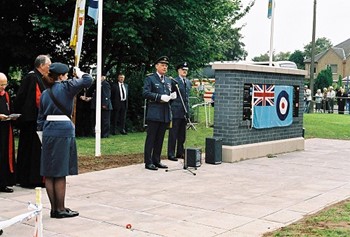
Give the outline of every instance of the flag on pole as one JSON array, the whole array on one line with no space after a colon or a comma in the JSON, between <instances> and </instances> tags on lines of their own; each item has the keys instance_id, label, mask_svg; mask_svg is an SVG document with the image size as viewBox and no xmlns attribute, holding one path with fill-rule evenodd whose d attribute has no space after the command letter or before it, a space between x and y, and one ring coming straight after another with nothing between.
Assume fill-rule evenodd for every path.
<instances>
[{"instance_id":1,"label":"flag on pole","mask_svg":"<svg viewBox=\"0 0 350 237\"><path fill-rule=\"evenodd\" d=\"M268 3L268 14L267 16L270 20L272 16L272 7L273 3L271 2L274 0L269 0Z\"/></svg>"},{"instance_id":2,"label":"flag on pole","mask_svg":"<svg viewBox=\"0 0 350 237\"><path fill-rule=\"evenodd\" d=\"M98 0L89 0L88 16L89 16L94 19L95 24L99 23L98 22Z\"/></svg>"},{"instance_id":3,"label":"flag on pole","mask_svg":"<svg viewBox=\"0 0 350 237\"><path fill-rule=\"evenodd\" d=\"M85 8L86 0L77 0L76 2L75 13L74 15L72 27L70 41L70 45L69 45L75 52L75 66L78 66L80 58L82 46L85 18Z\"/></svg>"}]
</instances>

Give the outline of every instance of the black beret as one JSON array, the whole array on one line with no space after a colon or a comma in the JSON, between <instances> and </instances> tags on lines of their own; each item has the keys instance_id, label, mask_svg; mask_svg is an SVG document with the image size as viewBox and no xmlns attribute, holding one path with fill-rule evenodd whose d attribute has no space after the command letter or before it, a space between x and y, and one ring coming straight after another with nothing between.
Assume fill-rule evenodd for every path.
<instances>
[{"instance_id":1,"label":"black beret","mask_svg":"<svg viewBox=\"0 0 350 237\"><path fill-rule=\"evenodd\" d=\"M169 64L169 60L167 56L162 56L156 60L154 64L160 63Z\"/></svg>"},{"instance_id":2,"label":"black beret","mask_svg":"<svg viewBox=\"0 0 350 237\"><path fill-rule=\"evenodd\" d=\"M49 68L50 72L52 72L58 74L58 75L68 73L69 69L69 67L65 64L57 62L56 63L52 63Z\"/></svg>"},{"instance_id":3,"label":"black beret","mask_svg":"<svg viewBox=\"0 0 350 237\"><path fill-rule=\"evenodd\" d=\"M188 67L188 63L186 62L184 62L180 64L176 67L177 70L180 69L180 68L184 70L188 70L189 68Z\"/></svg>"}]
</instances>

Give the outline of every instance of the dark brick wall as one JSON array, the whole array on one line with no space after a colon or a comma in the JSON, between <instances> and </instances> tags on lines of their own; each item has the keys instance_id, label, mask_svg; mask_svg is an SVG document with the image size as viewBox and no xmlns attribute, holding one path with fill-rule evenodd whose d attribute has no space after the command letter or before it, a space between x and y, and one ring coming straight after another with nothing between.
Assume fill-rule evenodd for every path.
<instances>
[{"instance_id":1,"label":"dark brick wall","mask_svg":"<svg viewBox=\"0 0 350 237\"><path fill-rule=\"evenodd\" d=\"M215 92L214 137L223 139L223 145L228 145L232 146L262 142L300 137L302 137L303 129L303 114L302 110L303 102L303 87L304 75L279 74L249 71L231 70L217 70L215 73ZM293 117L293 122L291 126L262 129L257 129L251 128L251 120L243 120L243 100L244 84L266 84L285 85L300 86L299 103L299 117Z\"/></svg>"}]
</instances>

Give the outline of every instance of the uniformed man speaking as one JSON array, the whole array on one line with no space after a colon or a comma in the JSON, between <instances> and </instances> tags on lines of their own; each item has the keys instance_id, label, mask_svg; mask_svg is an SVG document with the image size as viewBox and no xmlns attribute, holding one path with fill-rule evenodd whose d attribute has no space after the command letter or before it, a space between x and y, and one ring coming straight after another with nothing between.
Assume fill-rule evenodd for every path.
<instances>
[{"instance_id":1,"label":"uniformed man speaking","mask_svg":"<svg viewBox=\"0 0 350 237\"><path fill-rule=\"evenodd\" d=\"M170 79L165 76L168 68L169 61L167 56L163 56L155 61L156 72L145 78L143 90L143 97L148 101L146 118L147 126L147 136L145 141L144 156L145 168L151 170L158 170L158 168L169 168L160 162L160 159L162 148L165 132L171 121L171 108L169 102L172 99L176 99L176 92L172 92L172 84Z\"/></svg>"}]
</instances>

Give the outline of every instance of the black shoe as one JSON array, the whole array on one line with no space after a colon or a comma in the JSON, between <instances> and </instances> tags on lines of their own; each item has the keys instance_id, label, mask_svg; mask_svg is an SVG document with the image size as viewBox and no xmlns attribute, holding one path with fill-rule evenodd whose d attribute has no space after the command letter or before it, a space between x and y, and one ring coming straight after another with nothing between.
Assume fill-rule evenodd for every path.
<instances>
[{"instance_id":1,"label":"black shoe","mask_svg":"<svg viewBox=\"0 0 350 237\"><path fill-rule=\"evenodd\" d=\"M14 190L11 188L4 186L6 187L0 187L0 192L11 193L13 193Z\"/></svg>"},{"instance_id":2,"label":"black shoe","mask_svg":"<svg viewBox=\"0 0 350 237\"><path fill-rule=\"evenodd\" d=\"M172 156L168 156L168 159L174 161L178 161L178 159L176 157Z\"/></svg>"},{"instance_id":3,"label":"black shoe","mask_svg":"<svg viewBox=\"0 0 350 237\"><path fill-rule=\"evenodd\" d=\"M124 130L123 130L119 132L123 135L127 135L127 132Z\"/></svg>"},{"instance_id":4,"label":"black shoe","mask_svg":"<svg viewBox=\"0 0 350 237\"><path fill-rule=\"evenodd\" d=\"M156 167L166 169L168 168L168 166L161 163L159 163L155 165Z\"/></svg>"},{"instance_id":5,"label":"black shoe","mask_svg":"<svg viewBox=\"0 0 350 237\"><path fill-rule=\"evenodd\" d=\"M147 165L146 163L145 167L146 169L153 170L158 170L158 169L155 165L151 164L149 164Z\"/></svg>"},{"instance_id":6,"label":"black shoe","mask_svg":"<svg viewBox=\"0 0 350 237\"><path fill-rule=\"evenodd\" d=\"M64 218L68 218L75 217L79 215L79 213L68 208L67 208L63 211L57 211L53 212L53 218L57 218L59 219Z\"/></svg>"},{"instance_id":7,"label":"black shoe","mask_svg":"<svg viewBox=\"0 0 350 237\"><path fill-rule=\"evenodd\" d=\"M176 155L176 158L180 159L184 159L184 155Z\"/></svg>"}]
</instances>

